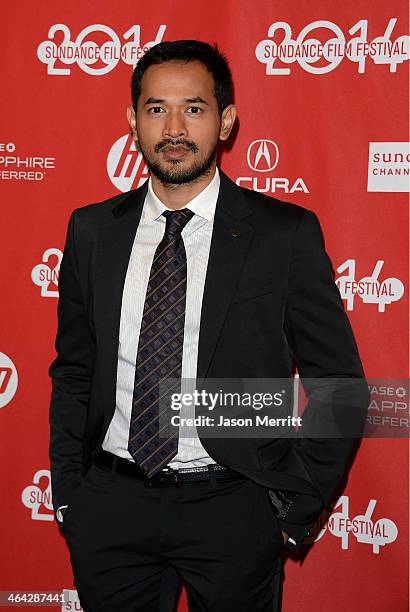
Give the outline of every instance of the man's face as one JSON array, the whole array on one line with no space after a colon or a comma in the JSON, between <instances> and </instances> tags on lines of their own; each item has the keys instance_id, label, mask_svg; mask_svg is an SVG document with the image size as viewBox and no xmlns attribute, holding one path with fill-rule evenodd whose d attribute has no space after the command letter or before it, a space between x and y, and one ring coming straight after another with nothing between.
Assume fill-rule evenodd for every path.
<instances>
[{"instance_id":1,"label":"man's face","mask_svg":"<svg viewBox=\"0 0 410 612\"><path fill-rule=\"evenodd\" d=\"M197 61L187 63L171 62L150 66L142 76L141 90L136 115L130 106L128 110L128 118L137 146L142 153L149 169L164 184L179 184L188 183L208 173L215 164L218 139L224 140L229 136L235 117L235 110L232 105L225 109L221 119L214 93L214 83L213 78L204 65Z\"/></svg>"}]
</instances>

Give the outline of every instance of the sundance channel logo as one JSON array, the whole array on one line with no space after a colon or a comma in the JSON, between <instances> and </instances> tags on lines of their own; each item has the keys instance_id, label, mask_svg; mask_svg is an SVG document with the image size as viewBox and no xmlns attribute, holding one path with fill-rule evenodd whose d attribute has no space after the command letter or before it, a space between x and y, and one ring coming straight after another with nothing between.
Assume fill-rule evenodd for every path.
<instances>
[{"instance_id":1,"label":"sundance channel logo","mask_svg":"<svg viewBox=\"0 0 410 612\"><path fill-rule=\"evenodd\" d=\"M367 192L410 192L410 143L406 142L374 142L369 144L368 182L367 187Z\"/></svg>"}]
</instances>

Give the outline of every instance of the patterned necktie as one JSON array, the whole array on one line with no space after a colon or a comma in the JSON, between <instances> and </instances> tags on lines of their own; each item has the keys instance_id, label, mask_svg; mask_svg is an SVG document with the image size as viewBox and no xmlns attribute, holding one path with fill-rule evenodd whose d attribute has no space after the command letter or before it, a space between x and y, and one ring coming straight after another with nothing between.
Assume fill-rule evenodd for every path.
<instances>
[{"instance_id":1,"label":"patterned necktie","mask_svg":"<svg viewBox=\"0 0 410 612\"><path fill-rule=\"evenodd\" d=\"M128 447L129 452L146 475L150 477L162 468L177 454L178 440L176 429L170 425L170 411L168 402L163 402L159 395L159 381L169 378L181 378L186 295L187 267L185 248L181 234L182 230L195 213L187 209L176 211L164 211L166 222L165 233L155 252L150 274L145 301L138 346Z\"/></svg>"}]
</instances>

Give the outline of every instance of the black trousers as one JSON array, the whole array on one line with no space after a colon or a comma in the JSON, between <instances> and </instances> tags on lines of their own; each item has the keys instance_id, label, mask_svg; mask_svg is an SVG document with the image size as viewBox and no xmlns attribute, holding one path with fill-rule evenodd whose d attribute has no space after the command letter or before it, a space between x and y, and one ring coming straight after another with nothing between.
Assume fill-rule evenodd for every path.
<instances>
[{"instance_id":1,"label":"black trousers","mask_svg":"<svg viewBox=\"0 0 410 612\"><path fill-rule=\"evenodd\" d=\"M160 612L171 608L173 576L179 575L185 587L190 612L270 612L277 610L281 561L279 555L283 545L281 530L272 510L266 489L249 480L184 484L178 487L146 488L144 483L110 468L93 465L64 512L63 532L69 548L75 586L85 612Z\"/></svg>"}]
</instances>

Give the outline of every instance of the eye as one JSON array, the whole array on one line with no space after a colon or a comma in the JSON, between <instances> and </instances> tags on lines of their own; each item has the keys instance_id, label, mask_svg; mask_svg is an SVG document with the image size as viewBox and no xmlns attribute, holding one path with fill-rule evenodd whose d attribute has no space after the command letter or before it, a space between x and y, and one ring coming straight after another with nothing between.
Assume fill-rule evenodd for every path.
<instances>
[{"instance_id":1,"label":"eye","mask_svg":"<svg viewBox=\"0 0 410 612\"><path fill-rule=\"evenodd\" d=\"M152 114L158 114L163 111L162 107L156 106L157 107L152 107L148 109L148 112Z\"/></svg>"},{"instance_id":2,"label":"eye","mask_svg":"<svg viewBox=\"0 0 410 612\"><path fill-rule=\"evenodd\" d=\"M191 114L200 114L202 111L203 110L199 107L192 106L187 109L189 111L191 111Z\"/></svg>"}]
</instances>

